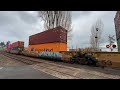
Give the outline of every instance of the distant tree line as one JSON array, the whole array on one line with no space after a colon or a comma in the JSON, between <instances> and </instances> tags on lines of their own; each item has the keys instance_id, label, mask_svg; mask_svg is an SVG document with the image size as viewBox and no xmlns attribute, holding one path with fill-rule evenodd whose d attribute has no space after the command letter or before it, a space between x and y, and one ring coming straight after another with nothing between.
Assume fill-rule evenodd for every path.
<instances>
[{"instance_id":1,"label":"distant tree line","mask_svg":"<svg viewBox=\"0 0 120 90\"><path fill-rule=\"evenodd\" d=\"M4 42L0 42L0 47L4 48L5 47L9 45L10 43L10 41L7 41L6 43L3 41Z\"/></svg>"}]
</instances>

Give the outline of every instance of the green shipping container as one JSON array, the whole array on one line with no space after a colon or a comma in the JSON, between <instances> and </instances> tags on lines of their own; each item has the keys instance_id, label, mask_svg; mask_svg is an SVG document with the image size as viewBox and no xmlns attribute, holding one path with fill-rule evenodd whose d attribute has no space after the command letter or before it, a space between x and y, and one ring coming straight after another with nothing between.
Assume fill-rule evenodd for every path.
<instances>
[{"instance_id":1,"label":"green shipping container","mask_svg":"<svg viewBox=\"0 0 120 90\"><path fill-rule=\"evenodd\" d=\"M118 48L119 53L120 51L120 39L117 40Z\"/></svg>"}]
</instances>

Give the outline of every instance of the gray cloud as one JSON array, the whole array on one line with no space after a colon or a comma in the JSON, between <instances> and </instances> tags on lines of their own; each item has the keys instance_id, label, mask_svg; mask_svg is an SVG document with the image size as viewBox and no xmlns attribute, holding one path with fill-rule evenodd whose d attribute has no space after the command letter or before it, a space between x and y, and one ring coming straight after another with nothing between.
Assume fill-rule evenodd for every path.
<instances>
[{"instance_id":1,"label":"gray cloud","mask_svg":"<svg viewBox=\"0 0 120 90\"><path fill-rule=\"evenodd\" d=\"M3 27L9 24L17 23L16 22L14 22L20 18L16 18L18 17L17 14L18 16L17 12L12 12L0 11L0 26L4 26Z\"/></svg>"},{"instance_id":2,"label":"gray cloud","mask_svg":"<svg viewBox=\"0 0 120 90\"><path fill-rule=\"evenodd\" d=\"M89 11L72 11L72 18L74 19L78 19L79 17L91 15L90 14L93 12Z\"/></svg>"},{"instance_id":3,"label":"gray cloud","mask_svg":"<svg viewBox=\"0 0 120 90\"><path fill-rule=\"evenodd\" d=\"M22 12L18 12L18 14L21 20L27 23L31 24L35 24L38 20L39 19L35 16L37 16L36 12L33 14L31 14L25 11L20 11Z\"/></svg>"},{"instance_id":4,"label":"gray cloud","mask_svg":"<svg viewBox=\"0 0 120 90\"><path fill-rule=\"evenodd\" d=\"M1 37L0 41L4 41L11 40L9 41L13 42L17 40L22 40L26 42L26 47L28 43L27 39L28 40L29 35L33 34L35 30L35 33L37 29L38 30L37 28L36 30L36 24L38 29L39 28L40 28L39 21L39 20L36 13L30 13L26 11L15 11L9 12L11 11L5 12L7 11L4 11L0 12L0 36L2 36L2 39ZM41 29L39 29L39 33L41 30Z\"/></svg>"}]
</instances>

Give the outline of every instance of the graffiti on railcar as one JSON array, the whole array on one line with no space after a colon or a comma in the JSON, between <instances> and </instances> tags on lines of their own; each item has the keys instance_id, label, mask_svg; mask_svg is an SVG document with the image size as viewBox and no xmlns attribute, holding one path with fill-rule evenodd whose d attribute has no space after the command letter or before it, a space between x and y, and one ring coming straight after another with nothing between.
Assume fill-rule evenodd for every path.
<instances>
[{"instance_id":1,"label":"graffiti on railcar","mask_svg":"<svg viewBox=\"0 0 120 90\"><path fill-rule=\"evenodd\" d=\"M44 56L48 56L57 57L61 57L61 54L58 52L44 52L40 53L40 57L42 54Z\"/></svg>"},{"instance_id":2,"label":"graffiti on railcar","mask_svg":"<svg viewBox=\"0 0 120 90\"><path fill-rule=\"evenodd\" d=\"M43 48L45 49L35 49L35 51L40 52L44 51L53 52L53 48L51 49Z\"/></svg>"}]
</instances>

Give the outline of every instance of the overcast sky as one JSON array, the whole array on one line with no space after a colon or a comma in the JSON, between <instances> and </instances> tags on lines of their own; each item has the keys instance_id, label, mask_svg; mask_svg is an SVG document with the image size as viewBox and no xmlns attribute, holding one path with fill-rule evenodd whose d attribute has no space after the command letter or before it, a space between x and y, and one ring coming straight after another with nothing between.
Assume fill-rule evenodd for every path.
<instances>
[{"instance_id":1,"label":"overcast sky","mask_svg":"<svg viewBox=\"0 0 120 90\"><path fill-rule=\"evenodd\" d=\"M0 43L1 41L5 41L5 42L9 40L12 42L14 42L20 40L25 42L25 45L27 48L28 44L29 36L33 34L35 34L41 32L43 29L43 24L37 15L38 14L34 11L0 11ZM70 47L74 46L72 47L76 48L76 46L82 48L87 47L91 44L89 44L90 37L90 33L92 24L94 24L97 19L101 19L104 25L103 35L104 41L101 46L101 48L105 48L105 45L108 44L108 34L115 35L114 16L115 18L116 11L73 11L72 14L72 22L73 30L72 35L73 33L72 42L73 43L68 43L69 47Z\"/></svg>"}]
</instances>

